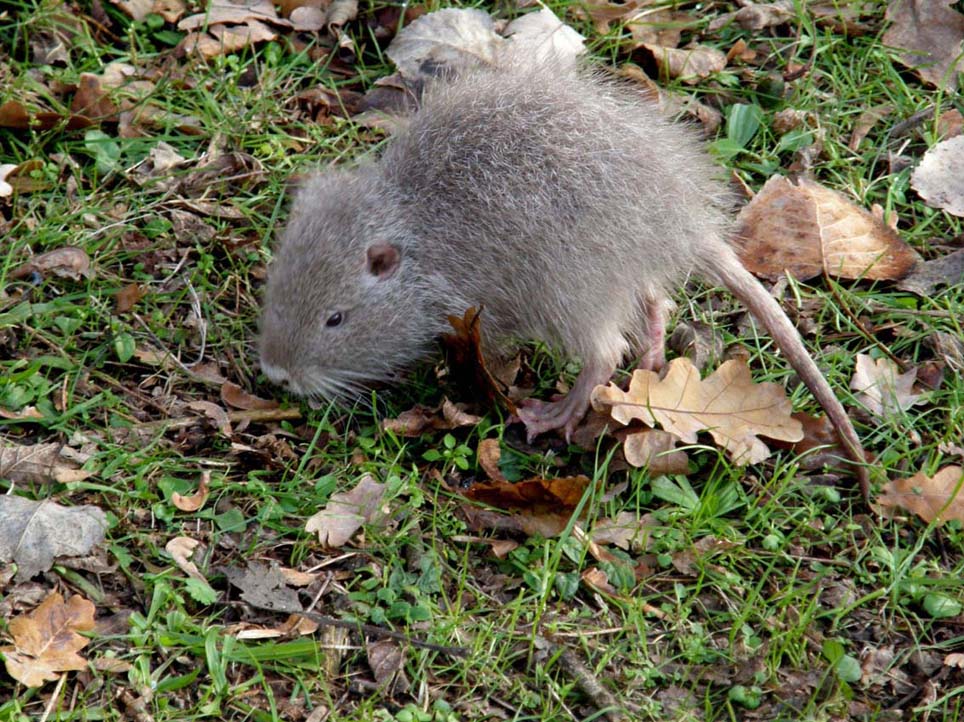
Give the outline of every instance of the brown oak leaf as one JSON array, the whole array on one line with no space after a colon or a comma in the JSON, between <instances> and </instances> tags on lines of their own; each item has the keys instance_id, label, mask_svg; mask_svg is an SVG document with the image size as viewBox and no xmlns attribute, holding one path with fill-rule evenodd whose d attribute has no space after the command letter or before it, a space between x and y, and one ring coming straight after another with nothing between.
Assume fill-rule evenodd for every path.
<instances>
[{"instance_id":1,"label":"brown oak leaf","mask_svg":"<svg viewBox=\"0 0 964 722\"><path fill-rule=\"evenodd\" d=\"M956 520L964 522L964 469L959 466L947 466L940 470L932 477L920 472L910 477L892 481L885 485L877 501L880 506L890 508L899 507L916 514L925 521L941 524L949 520Z\"/></svg>"},{"instance_id":2,"label":"brown oak leaf","mask_svg":"<svg viewBox=\"0 0 964 722\"><path fill-rule=\"evenodd\" d=\"M615 385L595 387L591 401L597 410L608 408L616 421L627 425L635 418L650 426L659 425L688 443L696 443L698 432L708 431L738 464L756 463L768 457L770 452L759 436L797 442L803 434L800 422L791 417L792 407L782 388L774 383L754 384L747 365L737 360L727 361L705 380L700 381L699 372L687 358L677 358L672 361L664 378L651 371L640 370L634 371L628 391L623 391Z\"/></svg>"}]
</instances>

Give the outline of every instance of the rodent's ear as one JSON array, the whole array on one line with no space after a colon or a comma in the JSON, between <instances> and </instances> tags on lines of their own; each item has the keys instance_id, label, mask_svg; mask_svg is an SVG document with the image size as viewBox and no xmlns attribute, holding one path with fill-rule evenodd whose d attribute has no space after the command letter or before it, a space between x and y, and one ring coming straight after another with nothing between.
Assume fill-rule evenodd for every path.
<instances>
[{"instance_id":1,"label":"rodent's ear","mask_svg":"<svg viewBox=\"0 0 964 722\"><path fill-rule=\"evenodd\" d=\"M387 244L377 244L370 246L367 250L367 268L368 272L379 280L385 280L391 277L395 272L400 264L401 256L400 250L395 246Z\"/></svg>"}]
</instances>

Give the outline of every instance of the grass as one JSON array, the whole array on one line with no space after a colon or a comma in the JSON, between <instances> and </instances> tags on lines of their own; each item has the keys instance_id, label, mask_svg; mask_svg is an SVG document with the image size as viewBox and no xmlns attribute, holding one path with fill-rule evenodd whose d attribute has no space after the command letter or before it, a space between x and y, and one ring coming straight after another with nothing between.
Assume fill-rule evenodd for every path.
<instances>
[{"instance_id":1,"label":"grass","mask_svg":"<svg viewBox=\"0 0 964 722\"><path fill-rule=\"evenodd\" d=\"M75 22L55 3L20 0L0 15L0 102L15 98L66 113L70 95L56 90L119 59L150 75L159 120L138 137L122 137L115 122L88 129L0 129L0 161L13 164L36 161L37 189L0 200L0 408L13 413L36 407L35 419L0 419L4 444L65 443L90 450L89 479L67 483L0 481L0 489L33 498L100 506L109 516L104 567L60 565L26 583L0 568L0 636L10 637L10 622L54 590L81 594L96 605L99 626L83 653L92 666L32 690L0 674L0 720L435 720L597 720L607 697L585 691L597 682L633 720L951 720L964 718L964 675L943 657L962 648L962 531L957 521L937 529L907 516L888 521L868 512L855 490L785 451L756 466L738 468L709 443L692 448L690 477L656 477L622 467L605 446L594 454L550 438L531 446L494 410L474 426L409 439L379 431L379 422L418 403L439 403L444 390L428 365L403 388L377 391L376 411L301 405L303 419L234 425L227 435L204 423L138 434L138 425L191 415L189 402L220 402L219 387L150 352L167 352L189 367L202 360L239 385L263 396L283 397L260 376L252 343L269 247L287 212L285 190L292 173L359 155L383 141L384 135L319 111L297 93L321 85L362 91L392 70L364 19L348 25L360 57L336 76L285 39L201 63L173 56L174 25L130 22L111 4L101 25ZM909 187L910 166L889 172L888 151L916 159L937 140L936 117L961 101L923 86L881 42L883 3L873 3L868 34L850 38L818 26L800 9L791 26L768 35L728 27L699 39L726 51L741 38L770 60L763 69L727 70L693 86L670 82L669 89L726 109L737 101L754 106L758 127L724 162L754 189L788 168L807 145L823 143L810 171L821 183L897 215L901 236L928 258L944 254L962 235L961 220L925 206ZM951 287L921 299L887 284L818 282L791 286L808 328L807 342L846 404L854 354L890 352L910 368L941 364L930 343L935 331L962 337L964 287ZM583 516L554 538L470 529L457 489L485 477L474 450L488 437L501 440L501 468L511 480L585 473L597 481L582 501ZM960 462L964 400L962 376L948 366L925 402L886 422L858 418L860 435L890 479ZM224 575L256 561L313 573L300 599L322 614L391 629L431 645L464 648L464 657L387 640L403 661L393 677L378 670L386 639L324 624L316 634L254 641L235 636L246 627L275 627L286 617L245 604ZM818 411L773 349L717 291L693 286L679 293L679 321L710 324L726 345L745 348L756 378L788 384L796 408ZM366 473L385 483L392 520L331 551L304 530L304 521ZM648 520L649 545L595 560L580 532L618 514ZM12 275L29 256L65 246L81 247L94 262L90 279ZM587 36L594 55L623 64L629 54L622 28L602 35L576 16L578 5L559 2L551 7ZM759 79L812 59L812 66L775 106L760 95ZM547 391L575 367L538 348L528 361L534 384ZM139 177L135 169L162 140L187 160L168 175ZM208 586L186 576L165 547L178 536L202 542L195 559ZM789 108L811 113L815 123L789 139L773 130L774 113ZM29 48L66 28L67 55L54 64L37 65ZM885 103L894 106L854 152L847 144L862 112ZM195 513L178 511L172 495L193 493L203 472L210 475L209 497ZM146 291L131 311L117 311L115 295L134 282ZM701 29L728 7L680 5ZM890 134L901 119L932 109L915 133ZM226 153L232 161L199 182L202 159ZM582 579L601 567L617 593L600 593ZM501 560L474 536L519 542ZM363 18L378 18L389 6L365 5ZM874 332L858 334L855 317Z\"/></svg>"}]
</instances>

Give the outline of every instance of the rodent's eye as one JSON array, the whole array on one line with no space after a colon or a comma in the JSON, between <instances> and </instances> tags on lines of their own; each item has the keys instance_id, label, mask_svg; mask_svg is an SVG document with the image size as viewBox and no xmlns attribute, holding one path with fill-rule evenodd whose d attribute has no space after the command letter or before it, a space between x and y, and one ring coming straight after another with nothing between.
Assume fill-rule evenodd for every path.
<instances>
[{"instance_id":1,"label":"rodent's eye","mask_svg":"<svg viewBox=\"0 0 964 722\"><path fill-rule=\"evenodd\" d=\"M329 317L326 322L326 327L334 327L339 326L343 322L344 318L343 314L340 312L336 312Z\"/></svg>"}]
</instances>

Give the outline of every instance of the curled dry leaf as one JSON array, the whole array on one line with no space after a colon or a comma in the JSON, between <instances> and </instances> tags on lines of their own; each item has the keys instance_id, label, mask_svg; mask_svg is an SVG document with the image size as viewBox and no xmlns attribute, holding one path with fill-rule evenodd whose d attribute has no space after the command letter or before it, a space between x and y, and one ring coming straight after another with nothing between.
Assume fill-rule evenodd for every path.
<instances>
[{"instance_id":1,"label":"curled dry leaf","mask_svg":"<svg viewBox=\"0 0 964 722\"><path fill-rule=\"evenodd\" d=\"M115 304L115 313L120 314L130 312L139 301L143 298L146 293L146 286L136 283L131 283L119 290L114 296Z\"/></svg>"},{"instance_id":2,"label":"curled dry leaf","mask_svg":"<svg viewBox=\"0 0 964 722\"><path fill-rule=\"evenodd\" d=\"M949 520L964 521L964 469L959 466L948 466L940 470L932 477L920 472L911 477L887 482L876 502L881 506L887 508L899 507L915 514L928 523L933 522L941 524Z\"/></svg>"},{"instance_id":3,"label":"curled dry leaf","mask_svg":"<svg viewBox=\"0 0 964 722\"><path fill-rule=\"evenodd\" d=\"M738 464L757 463L767 458L770 452L759 436L790 441L800 440L803 434L800 423L791 417L792 407L782 388L774 383L754 384L746 364L733 360L728 361L704 380L700 381L699 372L687 358L677 358L672 361L664 378L651 371L638 370L634 372L628 391L623 391L614 385L595 387L592 397L593 407L599 410L608 409L616 421L626 425L636 418L651 426L659 425L688 443L696 443L698 432L708 431Z\"/></svg>"},{"instance_id":4,"label":"curled dry leaf","mask_svg":"<svg viewBox=\"0 0 964 722\"><path fill-rule=\"evenodd\" d=\"M382 502L386 488L385 484L379 483L370 475L366 473L352 490L333 494L324 508L308 519L305 528L308 533L316 533L321 544L335 548L343 546L363 524L383 524L389 514Z\"/></svg>"},{"instance_id":5,"label":"curled dry leaf","mask_svg":"<svg viewBox=\"0 0 964 722\"><path fill-rule=\"evenodd\" d=\"M7 671L14 679L28 687L41 687L45 682L57 680L62 672L84 670L88 662L77 653L91 641L77 632L94 630L95 605L79 595L73 595L65 604L61 594L53 593L29 614L16 617L9 623L9 632L14 645L0 647Z\"/></svg>"},{"instance_id":6,"label":"curled dry leaf","mask_svg":"<svg viewBox=\"0 0 964 722\"><path fill-rule=\"evenodd\" d=\"M395 419L382 419L381 424L382 431L390 431L400 436L407 437L417 437L428 432L438 430L449 430L460 427L477 425L483 418L467 413L464 409L445 398L439 407L430 407L418 405L400 414Z\"/></svg>"},{"instance_id":7,"label":"curled dry leaf","mask_svg":"<svg viewBox=\"0 0 964 722\"><path fill-rule=\"evenodd\" d=\"M661 430L650 429L628 435L623 443L623 452L627 462L636 467L646 467L650 475L675 474L689 474L689 461L686 452L675 448L678 438L672 434Z\"/></svg>"},{"instance_id":8,"label":"curled dry leaf","mask_svg":"<svg viewBox=\"0 0 964 722\"><path fill-rule=\"evenodd\" d=\"M952 91L957 87L957 72L964 72L964 15L954 9L952 0L892 0L885 13L890 25L883 37L884 44L902 50L900 60L928 84Z\"/></svg>"},{"instance_id":9,"label":"curled dry leaf","mask_svg":"<svg viewBox=\"0 0 964 722\"><path fill-rule=\"evenodd\" d=\"M202 400L196 400L187 404L188 408L203 415L212 421L221 434L230 439L233 434L230 419L226 410L214 403Z\"/></svg>"},{"instance_id":10,"label":"curled dry leaf","mask_svg":"<svg viewBox=\"0 0 964 722\"><path fill-rule=\"evenodd\" d=\"M143 21L153 10L155 0L109 0L112 4L118 7L131 18L136 21Z\"/></svg>"},{"instance_id":11,"label":"curled dry leaf","mask_svg":"<svg viewBox=\"0 0 964 722\"><path fill-rule=\"evenodd\" d=\"M193 512L199 510L204 504L209 494L210 472L206 470L202 472L197 492L189 496L184 496L176 492L172 494L171 500L174 506L181 511L188 512Z\"/></svg>"},{"instance_id":12,"label":"curled dry leaf","mask_svg":"<svg viewBox=\"0 0 964 722\"><path fill-rule=\"evenodd\" d=\"M206 578L196 565L191 559L195 551L200 545L200 541L187 537L175 537L165 545L165 549L171 556L176 565L186 574L197 581L207 584Z\"/></svg>"},{"instance_id":13,"label":"curled dry leaf","mask_svg":"<svg viewBox=\"0 0 964 722\"><path fill-rule=\"evenodd\" d=\"M18 566L16 580L22 582L39 573L49 570L58 558L87 556L103 541L108 524L104 511L94 506L64 507L50 500L36 501L11 494L0 495L0 562L15 562Z\"/></svg>"},{"instance_id":14,"label":"curled dry leaf","mask_svg":"<svg viewBox=\"0 0 964 722\"><path fill-rule=\"evenodd\" d=\"M498 482L505 482L507 481L499 466L499 462L501 455L501 445L499 439L493 438L489 438L480 440L477 451L477 455L480 465L491 480Z\"/></svg>"},{"instance_id":15,"label":"curled dry leaf","mask_svg":"<svg viewBox=\"0 0 964 722\"><path fill-rule=\"evenodd\" d=\"M645 7L634 13L626 20L625 26L629 31L636 47L647 44L668 48L676 48L680 42L682 31L694 24L694 18L689 14L666 7L650 7Z\"/></svg>"},{"instance_id":16,"label":"curled dry leaf","mask_svg":"<svg viewBox=\"0 0 964 722\"><path fill-rule=\"evenodd\" d=\"M446 354L447 363L454 381L458 387L472 389L486 401L497 402L512 413L516 412L515 404L508 396L508 384L503 378L503 370L507 374L511 372L513 366L509 365L504 369L491 370L482 346L482 310L468 308L462 318L449 315L448 320L455 332L450 334L443 334L442 339Z\"/></svg>"},{"instance_id":17,"label":"curled dry leaf","mask_svg":"<svg viewBox=\"0 0 964 722\"><path fill-rule=\"evenodd\" d=\"M13 279L18 279L37 273L42 276L50 274L76 281L82 278L90 278L92 274L90 258L85 251L79 248L67 246L43 253L33 257L13 270L9 277Z\"/></svg>"},{"instance_id":18,"label":"curled dry leaf","mask_svg":"<svg viewBox=\"0 0 964 722\"><path fill-rule=\"evenodd\" d=\"M396 641L388 639L383 639L371 642L367 645L366 656L375 681L384 692L390 695L397 693L406 693L410 685L404 671L404 667L406 656L402 649Z\"/></svg>"},{"instance_id":19,"label":"curled dry leaf","mask_svg":"<svg viewBox=\"0 0 964 722\"><path fill-rule=\"evenodd\" d=\"M911 177L911 185L929 206L941 209L959 217L964 217L964 135L959 135L939 143L925 153L923 158Z\"/></svg>"},{"instance_id":20,"label":"curled dry leaf","mask_svg":"<svg viewBox=\"0 0 964 722\"><path fill-rule=\"evenodd\" d=\"M519 547L519 543L514 541L468 535L454 535L450 540L461 543L476 543L489 546L493 554L500 559L505 559L510 552Z\"/></svg>"},{"instance_id":21,"label":"curled dry leaf","mask_svg":"<svg viewBox=\"0 0 964 722\"><path fill-rule=\"evenodd\" d=\"M801 179L796 186L783 176L773 176L739 215L736 237L740 239L740 260L755 274L774 280L787 272L801 281L823 274L851 279L896 280L907 274L919 260L917 253L883 222L837 193L807 179Z\"/></svg>"},{"instance_id":22,"label":"curled dry leaf","mask_svg":"<svg viewBox=\"0 0 964 722\"><path fill-rule=\"evenodd\" d=\"M883 418L899 414L920 402L922 394L912 392L917 374L917 369L913 368L901 375L895 363L886 357L875 360L864 354L857 354L854 374L850 384L851 389L858 392L857 397L873 415Z\"/></svg>"}]
</instances>

